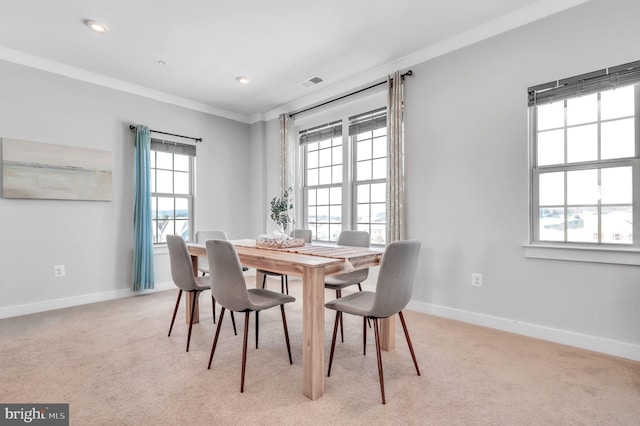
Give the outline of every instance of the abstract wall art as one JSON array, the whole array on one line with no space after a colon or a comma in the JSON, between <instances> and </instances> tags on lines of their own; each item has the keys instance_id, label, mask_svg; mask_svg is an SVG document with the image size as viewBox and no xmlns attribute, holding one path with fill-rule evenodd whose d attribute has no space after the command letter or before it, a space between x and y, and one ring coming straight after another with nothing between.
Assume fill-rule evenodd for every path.
<instances>
[{"instance_id":1,"label":"abstract wall art","mask_svg":"<svg viewBox=\"0 0 640 426\"><path fill-rule=\"evenodd\" d=\"M109 151L3 138L2 143L2 185L4 198L74 200L112 201L112 173L111 152Z\"/></svg>"}]
</instances>

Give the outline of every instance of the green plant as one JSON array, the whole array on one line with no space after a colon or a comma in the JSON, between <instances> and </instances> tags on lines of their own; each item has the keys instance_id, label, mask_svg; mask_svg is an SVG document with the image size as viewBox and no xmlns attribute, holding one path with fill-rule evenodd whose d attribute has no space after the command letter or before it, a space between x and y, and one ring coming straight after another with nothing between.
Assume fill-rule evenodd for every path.
<instances>
[{"instance_id":1,"label":"green plant","mask_svg":"<svg viewBox=\"0 0 640 426\"><path fill-rule=\"evenodd\" d=\"M289 212L293 207L292 192L294 187L290 187L286 190L285 190L281 197L274 197L271 201L271 218L274 222L282 227L286 231L293 222L293 219L290 217Z\"/></svg>"}]
</instances>

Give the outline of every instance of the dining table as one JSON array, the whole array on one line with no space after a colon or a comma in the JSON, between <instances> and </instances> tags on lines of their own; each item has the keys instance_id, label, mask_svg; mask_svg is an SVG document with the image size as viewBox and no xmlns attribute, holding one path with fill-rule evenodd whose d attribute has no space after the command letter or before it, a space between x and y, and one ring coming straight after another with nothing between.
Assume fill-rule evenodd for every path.
<instances>
[{"instance_id":1,"label":"dining table","mask_svg":"<svg viewBox=\"0 0 640 426\"><path fill-rule=\"evenodd\" d=\"M231 240L237 252L242 265L256 269L256 287L261 288L263 275L259 270L265 270L277 273L302 277L302 318L303 326L302 391L304 395L312 400L320 398L324 392L325 313L325 296L324 277L377 266L380 264L383 254L382 249L331 245L307 244L298 247L278 248L268 248L256 245L255 239ZM395 319L391 317L382 321L380 331L382 350L392 350L395 345ZM198 274L198 257L207 255L205 244L188 243L187 247L192 259L194 274ZM191 302L185 299L189 317ZM198 320L196 302L194 314L194 323Z\"/></svg>"}]
</instances>

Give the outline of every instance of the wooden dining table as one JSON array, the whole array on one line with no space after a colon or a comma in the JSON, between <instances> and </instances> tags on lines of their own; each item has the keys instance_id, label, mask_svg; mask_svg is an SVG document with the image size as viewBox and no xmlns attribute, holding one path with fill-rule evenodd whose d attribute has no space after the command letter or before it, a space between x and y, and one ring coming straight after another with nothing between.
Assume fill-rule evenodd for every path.
<instances>
[{"instance_id":1,"label":"wooden dining table","mask_svg":"<svg viewBox=\"0 0 640 426\"><path fill-rule=\"evenodd\" d=\"M318 245L310 244L300 247L275 249L256 247L256 240L232 240L243 266L290 275L302 277L303 333L303 357L302 361L303 371L302 390L304 395L313 400L322 396L324 392L324 373L325 297L324 277L372 267L379 265L383 254L382 250L357 247ZM381 328L381 346L385 351L394 349L395 327L393 317L382 321ZM198 273L197 257L206 255L205 244L188 243L188 249L191 256L195 275ZM256 272L256 287L261 289L263 273ZM185 301L189 310L191 304Z\"/></svg>"}]
</instances>

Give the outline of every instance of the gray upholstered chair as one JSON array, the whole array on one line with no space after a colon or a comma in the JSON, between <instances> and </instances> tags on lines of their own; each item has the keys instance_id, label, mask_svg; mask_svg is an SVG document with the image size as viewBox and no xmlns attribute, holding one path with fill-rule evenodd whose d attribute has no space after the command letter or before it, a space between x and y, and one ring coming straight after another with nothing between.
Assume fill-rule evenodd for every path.
<instances>
[{"instance_id":1,"label":"gray upholstered chair","mask_svg":"<svg viewBox=\"0 0 640 426\"><path fill-rule=\"evenodd\" d=\"M223 230L201 230L196 232L195 237L195 242L200 244L204 244L208 240L213 239L228 240L227 233ZM209 267L208 258L204 257L198 257L198 268L203 276L209 273Z\"/></svg>"},{"instance_id":2,"label":"gray upholstered chair","mask_svg":"<svg viewBox=\"0 0 640 426\"><path fill-rule=\"evenodd\" d=\"M201 292L210 288L209 283L207 278L194 276L193 268L190 255L186 245L182 237L174 235L167 235L167 242L171 267L171 271L173 282L179 289L178 295L168 335L170 336L175 320L180 301L183 291L193 293L193 298L189 323L186 351L188 352L189 348L193 321L193 316L198 297ZM215 321L215 301L212 293L213 315Z\"/></svg>"},{"instance_id":3,"label":"gray upholstered chair","mask_svg":"<svg viewBox=\"0 0 640 426\"><path fill-rule=\"evenodd\" d=\"M356 284L361 292L362 290L361 283L367 279L369 270L368 268L344 274L325 277L325 288L335 290L337 299L342 297L342 289ZM361 247L369 247L370 241L370 236L368 232L364 231L355 231L345 230L338 235L337 245ZM344 342L344 337L342 320L340 320L341 341Z\"/></svg>"},{"instance_id":4,"label":"gray upholstered chair","mask_svg":"<svg viewBox=\"0 0 640 426\"><path fill-rule=\"evenodd\" d=\"M280 277L281 281L281 293L285 293L285 285L286 287L286 294L289 294L288 285L288 277L286 274L282 274L270 271L260 269L261 270L256 271L263 274L262 288L265 288L267 276ZM296 229L291 232L291 237L303 239L306 243L311 243L312 237L312 231L305 229Z\"/></svg>"},{"instance_id":5,"label":"gray upholstered chair","mask_svg":"<svg viewBox=\"0 0 640 426\"><path fill-rule=\"evenodd\" d=\"M284 304L296 301L293 297L284 294L262 289L247 289L239 258L236 249L230 242L222 240L207 240L206 245L209 262L211 266L210 283L213 294L222 307L211 350L208 367L210 369L224 316L225 310L245 313L241 379L241 393L244 389L244 385L249 319L250 312L255 312L255 320L256 350L258 347L259 325L259 311L280 305L285 337L290 364L292 364L290 345L285 315Z\"/></svg>"},{"instance_id":6,"label":"gray upholstered chair","mask_svg":"<svg viewBox=\"0 0 640 426\"><path fill-rule=\"evenodd\" d=\"M343 312L371 319L374 325L376 349L380 386L383 404L387 403L385 399L383 370L382 366L378 320L398 314L402 324L404 332L418 376L420 372L402 311L408 303L412 293L420 248L420 242L415 240L391 242L386 248L380 267L377 283L376 292L365 291L352 294L326 303L326 307L337 311L333 334L328 369L329 378L334 353L338 324ZM366 326L363 321L363 333L364 351L366 355Z\"/></svg>"}]
</instances>

